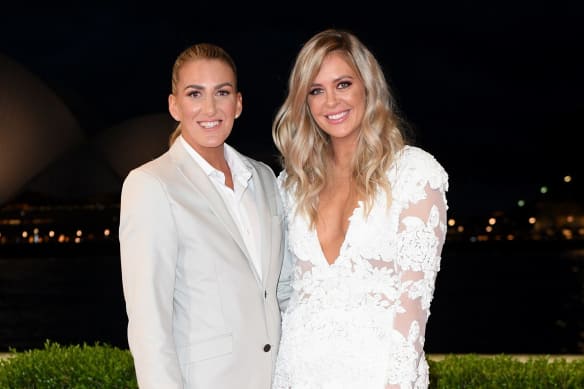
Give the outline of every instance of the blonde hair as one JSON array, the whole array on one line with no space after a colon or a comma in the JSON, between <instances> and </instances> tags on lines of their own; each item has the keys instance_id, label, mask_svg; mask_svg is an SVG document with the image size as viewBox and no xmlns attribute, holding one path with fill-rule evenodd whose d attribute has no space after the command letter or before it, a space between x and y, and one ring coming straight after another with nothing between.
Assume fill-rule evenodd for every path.
<instances>
[{"instance_id":1,"label":"blonde hair","mask_svg":"<svg viewBox=\"0 0 584 389\"><path fill-rule=\"evenodd\" d=\"M343 30L329 29L316 34L304 44L297 56L288 81L288 94L283 104L277 112L272 127L272 134L274 142L281 155L280 161L287 175L284 185L286 189L291 190L298 203L297 211L307 216L313 228L318 217L318 206L319 194L327 184L327 168L332 154L329 136L318 127L310 112L307 101L311 84L316 76L325 57L333 51L342 53L350 66L354 69L364 84L366 97L364 118L359 133L358 142L352 163L352 176L358 195L364 198L365 214L369 214L378 189L384 189L388 197L388 205L391 198L391 190L387 174L396 152L403 148L406 142L404 134L400 127L401 120L398 116L395 104L381 66L373 55L354 34Z\"/></svg>"},{"instance_id":2,"label":"blonde hair","mask_svg":"<svg viewBox=\"0 0 584 389\"><path fill-rule=\"evenodd\" d=\"M184 64L197 59L216 59L225 63L231 68L237 82L237 69L234 61L230 55L222 48L216 45L208 43L200 43L191 46L182 51L175 60L172 70L172 76L171 80L172 84L172 93L177 94L177 87L179 80L179 72ZM169 147L173 144L176 139L181 133L181 127L179 123L169 138ZM237 84L233 86L237 92Z\"/></svg>"}]
</instances>

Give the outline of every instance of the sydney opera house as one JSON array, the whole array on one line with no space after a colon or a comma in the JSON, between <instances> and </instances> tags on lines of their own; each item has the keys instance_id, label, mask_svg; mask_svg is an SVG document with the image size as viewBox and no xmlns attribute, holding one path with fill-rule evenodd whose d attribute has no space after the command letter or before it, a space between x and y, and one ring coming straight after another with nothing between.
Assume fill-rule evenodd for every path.
<instances>
[{"instance_id":1,"label":"sydney opera house","mask_svg":"<svg viewBox=\"0 0 584 389\"><path fill-rule=\"evenodd\" d=\"M0 54L0 209L0 244L8 245L16 243L81 242L100 239L116 240L119 206L119 195L123 179L132 168L162 153L167 147L169 135L176 124L167 112L155 113L127 119L110 127L91 132L85 130L63 100L39 78L11 59ZM537 200L511 209L478 216L471 220L450 219L448 233L451 241L520 240L529 239L584 240L584 207L582 201L582 184L574 183L579 177L564 177L563 182L548 193L543 189Z\"/></svg>"},{"instance_id":2,"label":"sydney opera house","mask_svg":"<svg viewBox=\"0 0 584 389\"><path fill-rule=\"evenodd\" d=\"M116 229L116 218L119 211L118 197L123 179L130 169L162 153L167 146L169 135L176 124L167 113L153 114L132 118L92 135L79 126L79 122L60 98L41 80L11 59L0 54L0 188L0 243L62 241L81 240L89 235L82 228L98 223L104 223L97 231L91 231L91 236L102 234L108 235Z\"/></svg>"}]
</instances>

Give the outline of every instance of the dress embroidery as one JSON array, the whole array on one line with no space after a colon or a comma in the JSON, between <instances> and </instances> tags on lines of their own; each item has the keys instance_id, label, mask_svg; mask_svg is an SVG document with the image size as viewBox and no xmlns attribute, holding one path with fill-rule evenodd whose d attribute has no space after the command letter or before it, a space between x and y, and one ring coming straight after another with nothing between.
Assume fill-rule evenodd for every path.
<instances>
[{"instance_id":1,"label":"dress embroidery","mask_svg":"<svg viewBox=\"0 0 584 389\"><path fill-rule=\"evenodd\" d=\"M392 186L392 203L388 210L385 195L379 192L368 218L364 217L363 203L359 203L350 218L349 226L338 257L332 265L326 261L315 230L311 230L304 216L287 219L288 241L293 263L291 279L292 293L282 320L282 335L274 379L274 389L353 389L428 388L428 367L423 349L426 323L429 316L436 277L440 267L441 252L446 234L446 223L448 176L440 164L428 153L418 147L406 146L399 154L387 174ZM285 172L281 172L278 179L287 215L294 215L295 203L291 194L282 191Z\"/></svg>"}]
</instances>

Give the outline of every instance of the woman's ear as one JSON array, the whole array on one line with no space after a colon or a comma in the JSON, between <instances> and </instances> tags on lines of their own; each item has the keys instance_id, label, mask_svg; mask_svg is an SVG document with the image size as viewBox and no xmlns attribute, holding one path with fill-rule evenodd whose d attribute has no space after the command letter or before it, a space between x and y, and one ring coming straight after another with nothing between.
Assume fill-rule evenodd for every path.
<instances>
[{"instance_id":1,"label":"woman's ear","mask_svg":"<svg viewBox=\"0 0 584 389\"><path fill-rule=\"evenodd\" d=\"M235 119L239 118L242 112L243 107L242 102L242 96L241 92L238 92L237 97L237 104L236 108Z\"/></svg>"},{"instance_id":2,"label":"woman's ear","mask_svg":"<svg viewBox=\"0 0 584 389\"><path fill-rule=\"evenodd\" d=\"M173 94L169 94L168 99L168 106L169 112L174 119L178 122L182 121L179 114L179 110L176 103L176 98Z\"/></svg>"}]
</instances>

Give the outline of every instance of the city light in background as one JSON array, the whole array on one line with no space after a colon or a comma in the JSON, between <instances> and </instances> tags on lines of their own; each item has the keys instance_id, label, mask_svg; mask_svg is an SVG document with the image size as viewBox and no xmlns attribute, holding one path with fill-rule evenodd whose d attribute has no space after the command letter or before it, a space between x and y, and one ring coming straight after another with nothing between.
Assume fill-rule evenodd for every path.
<instances>
[{"instance_id":1,"label":"city light in background","mask_svg":"<svg viewBox=\"0 0 584 389\"><path fill-rule=\"evenodd\" d=\"M509 198L510 207L505 210L497 210L490 214L478 215L466 215L459 220L455 214L448 217L447 239L453 241L481 242L485 241L516 240L584 240L584 209L572 186L578 182L571 176L562 176L559 185L540 185L537 197L530 194L532 201ZM119 203L106 204L70 205L49 205L37 206L21 203L8 204L0 209L0 245L19 244L77 244L89 241L113 240L117 239Z\"/></svg>"}]
</instances>

